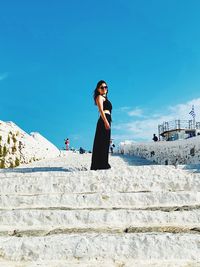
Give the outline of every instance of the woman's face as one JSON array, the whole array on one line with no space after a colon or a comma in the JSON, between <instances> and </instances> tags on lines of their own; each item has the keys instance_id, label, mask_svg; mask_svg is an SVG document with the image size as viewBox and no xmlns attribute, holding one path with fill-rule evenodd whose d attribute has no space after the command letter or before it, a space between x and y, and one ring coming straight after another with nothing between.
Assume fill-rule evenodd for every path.
<instances>
[{"instance_id":1,"label":"woman's face","mask_svg":"<svg viewBox=\"0 0 200 267\"><path fill-rule=\"evenodd\" d=\"M107 83L102 83L100 87L98 89L99 93L102 95L106 94L108 89L107 85L105 84Z\"/></svg>"}]
</instances>

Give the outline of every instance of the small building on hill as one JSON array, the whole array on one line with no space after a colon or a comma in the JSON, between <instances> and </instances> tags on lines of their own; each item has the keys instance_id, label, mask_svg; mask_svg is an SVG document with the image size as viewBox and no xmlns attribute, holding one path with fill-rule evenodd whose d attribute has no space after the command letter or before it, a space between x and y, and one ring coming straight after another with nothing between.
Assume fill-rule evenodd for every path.
<instances>
[{"instance_id":1,"label":"small building on hill","mask_svg":"<svg viewBox=\"0 0 200 267\"><path fill-rule=\"evenodd\" d=\"M196 122L193 120L174 120L176 121L163 122L163 124L158 125L158 129L159 139L160 140L172 141L177 140L190 138L197 135L200 135L200 122Z\"/></svg>"}]
</instances>

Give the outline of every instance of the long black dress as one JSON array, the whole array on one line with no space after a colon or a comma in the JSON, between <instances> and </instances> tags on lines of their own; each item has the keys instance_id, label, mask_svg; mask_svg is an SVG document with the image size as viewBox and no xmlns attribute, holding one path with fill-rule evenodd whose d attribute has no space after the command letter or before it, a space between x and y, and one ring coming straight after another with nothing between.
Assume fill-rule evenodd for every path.
<instances>
[{"instance_id":1,"label":"long black dress","mask_svg":"<svg viewBox=\"0 0 200 267\"><path fill-rule=\"evenodd\" d=\"M105 127L104 122L101 116L100 116L97 123L95 136L93 145L92 160L91 166L91 170L103 169L107 169L111 168L110 164L108 162L109 148L110 144L111 130L107 130ZM112 105L110 101L106 98L106 99L103 103L103 110L109 110L111 114L112 109ZM111 115L106 113L105 114L105 115L110 125L111 125Z\"/></svg>"}]
</instances>

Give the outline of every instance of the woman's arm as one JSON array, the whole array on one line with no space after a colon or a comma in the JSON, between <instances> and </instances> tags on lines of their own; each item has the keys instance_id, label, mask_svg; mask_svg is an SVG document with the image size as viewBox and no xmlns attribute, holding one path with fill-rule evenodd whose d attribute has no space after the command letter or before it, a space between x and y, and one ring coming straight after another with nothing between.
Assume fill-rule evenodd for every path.
<instances>
[{"instance_id":1,"label":"woman's arm","mask_svg":"<svg viewBox=\"0 0 200 267\"><path fill-rule=\"evenodd\" d=\"M105 127L108 131L110 129L110 125L107 119L103 110L103 103L104 99L103 96L99 95L98 95L96 99L96 102L99 109L100 114L104 122Z\"/></svg>"}]
</instances>

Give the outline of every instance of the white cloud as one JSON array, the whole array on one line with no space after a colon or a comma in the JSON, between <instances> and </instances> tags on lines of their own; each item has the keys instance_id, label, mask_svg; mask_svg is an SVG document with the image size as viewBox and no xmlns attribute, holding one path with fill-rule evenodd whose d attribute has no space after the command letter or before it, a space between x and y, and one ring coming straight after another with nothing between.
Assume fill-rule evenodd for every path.
<instances>
[{"instance_id":1,"label":"white cloud","mask_svg":"<svg viewBox=\"0 0 200 267\"><path fill-rule=\"evenodd\" d=\"M130 107L125 107L127 106L124 107L114 108L114 112L117 113L126 113L129 109L130 111Z\"/></svg>"},{"instance_id":2,"label":"white cloud","mask_svg":"<svg viewBox=\"0 0 200 267\"><path fill-rule=\"evenodd\" d=\"M175 106L171 106L170 105L169 110L171 113L172 114L178 118L183 119L192 119L191 115L189 115L190 110L191 111L193 104L194 106L194 107L196 115L196 118L199 122L200 120L200 98L198 98L187 102L188 103L180 104L179 104Z\"/></svg>"},{"instance_id":3,"label":"white cloud","mask_svg":"<svg viewBox=\"0 0 200 267\"><path fill-rule=\"evenodd\" d=\"M123 106L125 107L120 107L116 109L114 109L114 112L117 113L125 113L129 115L131 117L142 117L144 112L141 108L137 108L139 107L132 109L131 107Z\"/></svg>"},{"instance_id":4,"label":"white cloud","mask_svg":"<svg viewBox=\"0 0 200 267\"><path fill-rule=\"evenodd\" d=\"M120 123L112 126L113 129L116 134L115 135L117 140L125 140L129 139L134 140L152 140L153 133L158 133L158 125L166 121L173 121L177 119L184 120L191 120L192 116L188 113L191 111L193 104L195 109L196 117L196 121L200 121L200 98L194 99L185 103L178 104L174 106L170 106L162 110L161 112L155 111L150 114L143 116L139 109L137 114L137 108L135 114L141 115L140 120L138 119L123 123ZM130 116L129 112L126 114Z\"/></svg>"},{"instance_id":5,"label":"white cloud","mask_svg":"<svg viewBox=\"0 0 200 267\"><path fill-rule=\"evenodd\" d=\"M122 111L126 111L130 109L130 107L125 107L127 106L123 107L120 107L119 110Z\"/></svg>"},{"instance_id":6,"label":"white cloud","mask_svg":"<svg viewBox=\"0 0 200 267\"><path fill-rule=\"evenodd\" d=\"M143 116L143 110L139 108L135 108L137 109L134 109L128 112L129 117L130 116L141 117Z\"/></svg>"},{"instance_id":7,"label":"white cloud","mask_svg":"<svg viewBox=\"0 0 200 267\"><path fill-rule=\"evenodd\" d=\"M7 78L8 76L8 74L7 73L3 73L1 74L0 72L0 81L1 81Z\"/></svg>"},{"instance_id":8,"label":"white cloud","mask_svg":"<svg viewBox=\"0 0 200 267\"><path fill-rule=\"evenodd\" d=\"M116 143L114 142L119 143L120 141L129 140L134 141L133 136L132 134L113 134L112 137L114 141L112 142Z\"/></svg>"}]
</instances>

